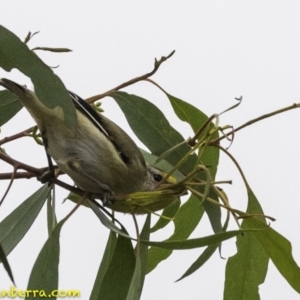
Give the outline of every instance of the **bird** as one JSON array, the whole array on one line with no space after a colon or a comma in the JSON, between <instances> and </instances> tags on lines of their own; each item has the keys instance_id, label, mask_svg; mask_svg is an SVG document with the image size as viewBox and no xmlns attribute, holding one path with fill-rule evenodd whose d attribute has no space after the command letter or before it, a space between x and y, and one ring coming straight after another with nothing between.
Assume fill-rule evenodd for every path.
<instances>
[{"instance_id":1,"label":"bird","mask_svg":"<svg viewBox=\"0 0 300 300\"><path fill-rule=\"evenodd\" d=\"M68 91L76 112L77 124L73 127L66 124L62 108L58 106L54 108L49 108L38 98L36 94L25 86L14 82L8 79L1 78L0 85L15 94L34 119L41 134L47 154L55 161L60 170L69 175L78 187L83 191L100 195L103 201L113 195L125 195L137 192L154 191L167 174L153 166L147 164L140 150L135 143L123 129L103 115L95 111L91 106L75 93ZM171 176L163 183L168 185L174 183L175 179Z\"/></svg>"}]
</instances>

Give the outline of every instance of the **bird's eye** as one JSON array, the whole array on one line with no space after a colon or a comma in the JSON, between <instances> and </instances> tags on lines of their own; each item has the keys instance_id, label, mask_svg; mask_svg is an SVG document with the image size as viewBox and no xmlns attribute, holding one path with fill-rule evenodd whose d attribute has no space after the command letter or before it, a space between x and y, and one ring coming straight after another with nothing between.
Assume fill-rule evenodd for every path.
<instances>
[{"instance_id":1,"label":"bird's eye","mask_svg":"<svg viewBox=\"0 0 300 300\"><path fill-rule=\"evenodd\" d=\"M160 182L163 178L162 175L158 174L153 174L153 177L156 182Z\"/></svg>"}]
</instances>

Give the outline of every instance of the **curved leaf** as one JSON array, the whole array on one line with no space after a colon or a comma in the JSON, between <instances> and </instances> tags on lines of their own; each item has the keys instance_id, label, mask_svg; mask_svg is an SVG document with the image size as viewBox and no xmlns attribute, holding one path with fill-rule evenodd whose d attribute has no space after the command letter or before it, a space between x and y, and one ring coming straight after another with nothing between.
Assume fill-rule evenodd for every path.
<instances>
[{"instance_id":1,"label":"curved leaf","mask_svg":"<svg viewBox=\"0 0 300 300\"><path fill-rule=\"evenodd\" d=\"M242 233L242 231L238 230L233 230L235 231L231 231L223 232L208 236L200 238L193 239L187 240L177 240L157 242L153 241L146 241L144 240L140 242L147 244L145 245L149 245L166 249L179 250L192 249L207 246L216 244L221 243L221 242L236 236Z\"/></svg>"},{"instance_id":2,"label":"curved leaf","mask_svg":"<svg viewBox=\"0 0 300 300\"><path fill-rule=\"evenodd\" d=\"M112 231L129 239L133 239L125 232L125 228L123 226L122 229L124 230L119 229L115 224L115 223L110 220L92 201L88 200L87 201L88 205L89 205L99 219L103 225Z\"/></svg>"},{"instance_id":3,"label":"curved leaf","mask_svg":"<svg viewBox=\"0 0 300 300\"><path fill-rule=\"evenodd\" d=\"M203 207L199 205L199 199L192 195L179 209L174 219L174 225L175 227L173 235L166 241L183 240L187 239L194 230L200 221L203 215L204 211ZM167 258L172 254L172 250L166 249L161 249L156 247L149 248L147 267L147 273L151 272L161 261Z\"/></svg>"},{"instance_id":4,"label":"curved leaf","mask_svg":"<svg viewBox=\"0 0 300 300\"><path fill-rule=\"evenodd\" d=\"M97 298L91 297L92 300L100 299L113 300L117 299L120 300L126 299L133 276L135 268L135 255L131 240L120 235L118 235L117 239L111 258L107 267L100 286ZM123 233L127 235L127 231Z\"/></svg>"},{"instance_id":5,"label":"curved leaf","mask_svg":"<svg viewBox=\"0 0 300 300\"><path fill-rule=\"evenodd\" d=\"M148 253L148 246L140 243L136 245L136 263L134 273L126 300L139 300L141 296L144 282L146 274L146 269ZM149 240L150 234L150 228L151 214L148 214L142 231L140 235L140 239L147 240Z\"/></svg>"},{"instance_id":6,"label":"curved leaf","mask_svg":"<svg viewBox=\"0 0 300 300\"><path fill-rule=\"evenodd\" d=\"M51 297L51 292L58 289L58 271L60 248L59 242L60 232L62 227L65 222L68 218L68 215L66 218L59 222L46 242L43 247L39 254L31 272L27 288L27 290L36 290L46 295L39 295L42 299L42 296L52 299L56 299L56 297ZM36 299L36 295L30 293L26 300Z\"/></svg>"},{"instance_id":7,"label":"curved leaf","mask_svg":"<svg viewBox=\"0 0 300 300\"><path fill-rule=\"evenodd\" d=\"M0 223L0 242L7 256L21 240L30 228L36 218L48 196L51 188L46 184L43 186L28 198L9 215Z\"/></svg>"},{"instance_id":8,"label":"curved leaf","mask_svg":"<svg viewBox=\"0 0 300 300\"><path fill-rule=\"evenodd\" d=\"M195 272L197 270L202 266L204 265L207 260L208 262L208 260L216 250L218 248L219 244L215 244L208 246L197 259L191 266L176 282L179 281Z\"/></svg>"},{"instance_id":9,"label":"curved leaf","mask_svg":"<svg viewBox=\"0 0 300 300\"><path fill-rule=\"evenodd\" d=\"M254 218L245 220L246 228L257 228L262 230L255 231L251 233L259 242L278 270L291 286L294 289L300 294L300 269L294 259L292 255L292 250L291 243L284 237L270 227L259 220Z\"/></svg>"},{"instance_id":10,"label":"curved leaf","mask_svg":"<svg viewBox=\"0 0 300 300\"><path fill-rule=\"evenodd\" d=\"M117 240L117 236L115 232L111 231L110 232L110 233L108 241L106 245L105 251L103 256L101 262L95 281L92 292L90 298L91 299L101 299L101 297L100 290L102 285L103 279L110 265L111 261L115 248Z\"/></svg>"},{"instance_id":11,"label":"curved leaf","mask_svg":"<svg viewBox=\"0 0 300 300\"><path fill-rule=\"evenodd\" d=\"M260 243L256 238L257 235L263 234L264 230L252 232L243 236L241 235L237 237L237 253L233 256L229 258L226 267L225 285L224 294L224 299L232 300L247 299L260 299L259 292L259 285L264 282L267 270L269 258L267 254ZM263 215L263 211L259 203L251 190L248 189L248 196L249 194L247 213L252 214L259 214ZM252 223L253 219L245 219L242 223L242 228L259 228ZM265 223L264 217L260 219Z\"/></svg>"},{"instance_id":12,"label":"curved leaf","mask_svg":"<svg viewBox=\"0 0 300 300\"><path fill-rule=\"evenodd\" d=\"M123 92L115 92L109 95L115 100L122 110L130 126L134 132L141 141L154 155L159 156L174 146L183 142L184 140L182 136L171 126L163 114L157 107L147 100L143 98ZM166 157L167 161L174 165L181 159L183 158L190 149L190 147L185 143L179 147ZM197 157L193 154L180 169L181 172L186 173L190 172L195 166Z\"/></svg>"},{"instance_id":13,"label":"curved leaf","mask_svg":"<svg viewBox=\"0 0 300 300\"><path fill-rule=\"evenodd\" d=\"M34 85L36 94L42 102L49 107L52 108L59 106L63 108L66 123L70 126L75 126L77 120L74 107L67 91L59 77L46 65L43 62L38 56L29 49L27 45L20 40L17 36L4 27L0 25L0 67L7 71L10 71L14 68L16 68L27 76L30 77Z\"/></svg>"},{"instance_id":14,"label":"curved leaf","mask_svg":"<svg viewBox=\"0 0 300 300\"><path fill-rule=\"evenodd\" d=\"M155 225L151 228L151 233L163 228L167 225L173 220L179 209L181 203L179 199L169 205L168 207L164 209L161 215L162 215L158 220Z\"/></svg>"},{"instance_id":15,"label":"curved leaf","mask_svg":"<svg viewBox=\"0 0 300 300\"><path fill-rule=\"evenodd\" d=\"M196 107L184 101L169 94L166 94L169 99L174 111L180 120L188 123L192 128L195 134L199 130L204 123L208 120L208 117ZM201 156L201 160L203 164L210 167L210 172L213 179L216 173L219 160L219 149L215 147L207 147ZM214 138L218 137L218 133L214 133Z\"/></svg>"},{"instance_id":16,"label":"curved leaf","mask_svg":"<svg viewBox=\"0 0 300 300\"><path fill-rule=\"evenodd\" d=\"M173 128L172 128L162 112L154 105L146 99L134 95L130 95L124 92L114 92L111 95L123 111L130 126L139 139L142 141L153 154L159 156L174 146L183 142L184 140L180 134ZM195 128L199 127L207 120L201 111L189 104L172 96L172 103L184 111L186 116L193 112L190 117L182 117L183 120L191 122ZM204 203L205 209L208 214L210 221L215 232L220 232L222 229L220 208L205 201ZM213 171L213 177L218 164L219 154L218 150L211 148L207 148L201 158ZM166 158L171 164L175 165L191 149L186 143L171 153ZM193 170L196 165L197 161L196 155L192 155L179 170L186 174ZM216 195L210 191L209 196L217 200ZM202 172L198 176L202 178ZM201 119L198 124L197 118Z\"/></svg>"},{"instance_id":17,"label":"curved leaf","mask_svg":"<svg viewBox=\"0 0 300 300\"><path fill-rule=\"evenodd\" d=\"M16 96L10 92L8 91L0 91L0 126L1 126L7 122L16 114L21 110L23 106Z\"/></svg>"},{"instance_id":18,"label":"curved leaf","mask_svg":"<svg viewBox=\"0 0 300 300\"><path fill-rule=\"evenodd\" d=\"M186 102L167 93L166 94L172 106L174 111L180 120L189 123L195 133L199 130L204 123L208 120L208 117L196 107ZM210 176L214 179L217 171L217 167L219 162L219 149L215 147L206 147L201 155L201 161L205 166L209 166ZM214 205L207 201L205 201L203 205L208 216L213 229L216 233L222 231L221 218L221 209L216 205ZM209 197L210 197L218 202L218 197L211 191L209 193ZM217 132L213 134L214 139L215 138L219 137Z\"/></svg>"},{"instance_id":19,"label":"curved leaf","mask_svg":"<svg viewBox=\"0 0 300 300\"><path fill-rule=\"evenodd\" d=\"M6 271L10 279L13 283L15 286L15 284L12 272L6 256L4 251L0 243L0 259L3 264L4 268Z\"/></svg>"}]
</instances>

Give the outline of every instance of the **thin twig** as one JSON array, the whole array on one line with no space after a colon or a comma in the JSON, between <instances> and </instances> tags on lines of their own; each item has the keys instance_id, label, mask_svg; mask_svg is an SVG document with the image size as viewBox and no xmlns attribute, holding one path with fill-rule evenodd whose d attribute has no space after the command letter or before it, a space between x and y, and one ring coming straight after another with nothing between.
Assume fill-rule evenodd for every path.
<instances>
[{"instance_id":1,"label":"thin twig","mask_svg":"<svg viewBox=\"0 0 300 300\"><path fill-rule=\"evenodd\" d=\"M0 152L0 159L6 162L14 167L14 168L18 169L22 169L34 174L38 176L41 176L43 173L44 168L40 169L41 168L36 168L29 165L23 163L12 158L6 154L5 154L2 152Z\"/></svg>"},{"instance_id":2,"label":"thin twig","mask_svg":"<svg viewBox=\"0 0 300 300\"><path fill-rule=\"evenodd\" d=\"M175 50L174 50L167 56L162 56L160 60L158 62L155 58L154 68L152 71L141 76L139 76L121 84L114 88L104 93L93 96L86 99L87 102L90 103L95 102L95 101L103 98L111 93L119 90L123 88L143 80L154 75L159 68L161 64L172 56L175 52Z\"/></svg>"},{"instance_id":3,"label":"thin twig","mask_svg":"<svg viewBox=\"0 0 300 300\"><path fill-rule=\"evenodd\" d=\"M35 127L34 125L33 127L31 127L23 131L11 136L3 138L4 139L0 140L0 145L2 145L6 143L20 138L26 136L28 136L30 132L32 132Z\"/></svg>"},{"instance_id":4,"label":"thin twig","mask_svg":"<svg viewBox=\"0 0 300 300\"><path fill-rule=\"evenodd\" d=\"M80 206L84 203L83 202L87 200L87 194L89 193L85 192L80 199L76 204L74 208L73 208L65 218L66 219L68 219L79 207Z\"/></svg>"},{"instance_id":5,"label":"thin twig","mask_svg":"<svg viewBox=\"0 0 300 300\"><path fill-rule=\"evenodd\" d=\"M228 136L242 129L255 123L265 119L276 115L293 109L300 108L300 103L295 103L291 105L281 109L268 113L256 118L249 121L248 121L242 125L234 129L225 136L221 136L221 137L210 142L210 145L216 145L222 140Z\"/></svg>"},{"instance_id":6,"label":"thin twig","mask_svg":"<svg viewBox=\"0 0 300 300\"><path fill-rule=\"evenodd\" d=\"M20 172L16 172L14 179L29 179L35 177L37 177L37 175L33 173L29 172L22 172L18 171ZM11 172L7 173L0 173L0 180L10 180L13 173L14 172ZM43 170L45 173L48 169L48 167L40 169Z\"/></svg>"},{"instance_id":7,"label":"thin twig","mask_svg":"<svg viewBox=\"0 0 300 300\"><path fill-rule=\"evenodd\" d=\"M199 137L208 126L210 126L210 125L214 119L218 117L218 115L216 114L214 114L210 117L209 117L197 132L194 136L193 138L189 138L187 141L188 144L192 147L194 147L196 144Z\"/></svg>"}]
</instances>

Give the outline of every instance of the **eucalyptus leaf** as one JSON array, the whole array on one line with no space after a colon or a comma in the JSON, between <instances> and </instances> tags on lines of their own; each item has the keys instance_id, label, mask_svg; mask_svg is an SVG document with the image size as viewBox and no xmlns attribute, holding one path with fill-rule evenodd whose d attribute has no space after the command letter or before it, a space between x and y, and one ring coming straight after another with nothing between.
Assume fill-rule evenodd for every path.
<instances>
[{"instance_id":1,"label":"eucalyptus leaf","mask_svg":"<svg viewBox=\"0 0 300 300\"><path fill-rule=\"evenodd\" d=\"M120 107L122 110L130 126L134 132L141 141L154 155L159 156L174 146L183 142L184 140L182 136L170 125L167 119L161 111L153 104L147 100L138 96L128 94L124 92L115 92L110 94ZM166 159L170 163L174 165L182 159L188 152L191 148L186 144L184 144L171 153ZM186 173L192 171L196 163L196 156L192 155L180 169L181 172Z\"/></svg>"},{"instance_id":2,"label":"eucalyptus leaf","mask_svg":"<svg viewBox=\"0 0 300 300\"><path fill-rule=\"evenodd\" d=\"M109 263L106 267L106 271L102 279L97 298L91 297L91 300L101 299L110 300L126 300L134 273L136 261L134 250L130 239L126 238L122 235L118 235L117 240L112 253ZM124 235L128 235L126 231L124 231Z\"/></svg>"},{"instance_id":3,"label":"eucalyptus leaf","mask_svg":"<svg viewBox=\"0 0 300 300\"><path fill-rule=\"evenodd\" d=\"M196 260L188 269L177 281L179 281L192 274L205 264L210 258L216 250L217 249L219 244L212 244L207 247Z\"/></svg>"},{"instance_id":4,"label":"eucalyptus leaf","mask_svg":"<svg viewBox=\"0 0 300 300\"><path fill-rule=\"evenodd\" d=\"M88 204L94 212L99 219L103 225L112 231L120 235L129 238L127 239L132 239L125 231L124 227L121 228L123 229L120 229L109 219L108 218L93 202L89 200L87 200Z\"/></svg>"},{"instance_id":5,"label":"eucalyptus leaf","mask_svg":"<svg viewBox=\"0 0 300 300\"><path fill-rule=\"evenodd\" d=\"M136 247L136 263L134 273L126 300L139 300L141 296L144 282L146 274L146 269L148 253L148 246L144 244L141 244L139 240L138 243ZM142 231L140 235L140 239L145 240L149 240L150 234L150 228L151 214L148 214Z\"/></svg>"},{"instance_id":6,"label":"eucalyptus leaf","mask_svg":"<svg viewBox=\"0 0 300 300\"><path fill-rule=\"evenodd\" d=\"M154 155L159 156L174 146L183 142L183 138L169 123L165 116L157 107L147 100L135 95L130 95L124 92L114 92L111 95L122 110L131 128L137 136ZM195 128L200 127L208 118L196 108L177 98L173 97L172 104L177 106L187 116L193 111L190 117L181 117L184 121L191 122ZM208 215L213 228L216 233L222 231L220 207L211 204L206 201L204 203L205 209ZM219 159L219 150L212 148L207 148L201 159L212 171L212 178L214 177ZM182 145L165 158L167 161L174 165L182 159L191 148L186 144ZM196 155L191 155L187 161L178 169L183 173L189 173L196 167L197 161ZM210 191L209 196L218 201L217 195ZM203 179L202 173L200 173L198 178Z\"/></svg>"},{"instance_id":7,"label":"eucalyptus leaf","mask_svg":"<svg viewBox=\"0 0 300 300\"><path fill-rule=\"evenodd\" d=\"M68 218L67 216L66 218L59 222L46 242L43 247L39 254L31 272L27 288L27 290L37 290L39 298L47 297L49 299L56 299L56 296L50 296L52 291L58 290L58 271L59 261L60 247L59 242L60 232L63 225ZM26 298L26 300L31 300L38 298L31 292Z\"/></svg>"},{"instance_id":8,"label":"eucalyptus leaf","mask_svg":"<svg viewBox=\"0 0 300 300\"><path fill-rule=\"evenodd\" d=\"M7 91L0 91L0 126L1 126L7 122L22 109L23 106L16 96L10 92L6 90Z\"/></svg>"},{"instance_id":9,"label":"eucalyptus leaf","mask_svg":"<svg viewBox=\"0 0 300 300\"><path fill-rule=\"evenodd\" d=\"M263 283L267 272L269 258L256 236L262 234L262 232L258 230L250 233L250 234L241 235L237 236L237 253L233 256L229 258L226 267L224 297L225 300L252 299L260 300L259 291L259 285ZM248 202L247 213L254 214L263 215L263 211L253 192L248 187ZM244 219L242 223L242 228L258 228L252 222L252 218L248 219ZM262 223L265 224L265 221L263 217L259 217Z\"/></svg>"},{"instance_id":10,"label":"eucalyptus leaf","mask_svg":"<svg viewBox=\"0 0 300 300\"><path fill-rule=\"evenodd\" d=\"M207 246L216 244L229 239L238 235L242 233L242 231L238 230L235 230L231 231L223 232L208 236L200 238L193 239L187 240L172 240L159 242L153 241L147 241L143 240L142 243L153 246L166 249L177 250L181 250L192 249Z\"/></svg>"},{"instance_id":11,"label":"eucalyptus leaf","mask_svg":"<svg viewBox=\"0 0 300 300\"><path fill-rule=\"evenodd\" d=\"M7 258L3 249L0 243L0 259L10 279L14 285L15 285L15 284L11 268L8 262Z\"/></svg>"},{"instance_id":12,"label":"eucalyptus leaf","mask_svg":"<svg viewBox=\"0 0 300 300\"><path fill-rule=\"evenodd\" d=\"M199 130L204 123L209 119L204 113L194 106L182 100L167 93L167 96L175 112L179 119L183 121L188 123L192 128L195 134ZM201 160L205 166L210 166L210 171L212 178L214 178L217 170L217 166L219 161L219 149L215 147L207 147L201 157ZM214 135L214 138L218 138L217 131ZM211 128L213 126L208 126Z\"/></svg>"},{"instance_id":13,"label":"eucalyptus leaf","mask_svg":"<svg viewBox=\"0 0 300 300\"><path fill-rule=\"evenodd\" d=\"M165 208L161 214L161 216L154 226L151 229L151 233L163 228L169 224L170 222L174 220L174 218L178 211L181 203L179 199L172 203L166 208Z\"/></svg>"},{"instance_id":14,"label":"eucalyptus leaf","mask_svg":"<svg viewBox=\"0 0 300 300\"><path fill-rule=\"evenodd\" d=\"M53 73L51 69L14 34L4 27L0 25L0 66L6 71L10 71L14 68L16 68L31 79L34 85L36 94L43 103L50 108L54 108L58 106L63 108L66 124L70 126L75 126L77 121L74 106L67 91L59 77Z\"/></svg>"},{"instance_id":15,"label":"eucalyptus leaf","mask_svg":"<svg viewBox=\"0 0 300 300\"><path fill-rule=\"evenodd\" d=\"M166 93L167 96L175 112L179 119L189 124L195 133L207 122L208 118L204 113L194 106L178 98ZM217 167L219 162L219 149L216 147L209 146L211 147L206 147L200 157L201 163L209 168L210 175L212 179L214 179L217 171ZM222 231L221 218L221 212L220 207L209 202L205 201L203 205L211 223L213 229L216 233ZM218 197L213 191L209 191L209 197L217 201L218 201ZM213 139L218 138L218 134L216 131L213 135ZM209 124L209 129L213 128L213 124ZM201 187L199 191L202 191ZM203 179L203 177L200 178Z\"/></svg>"},{"instance_id":16,"label":"eucalyptus leaf","mask_svg":"<svg viewBox=\"0 0 300 300\"><path fill-rule=\"evenodd\" d=\"M245 219L246 228L257 228L262 230L255 231L252 233L259 242L280 273L284 277L294 290L300 293L300 269L293 257L291 244L288 240L266 224L255 218Z\"/></svg>"},{"instance_id":17,"label":"eucalyptus leaf","mask_svg":"<svg viewBox=\"0 0 300 300\"><path fill-rule=\"evenodd\" d=\"M30 228L44 204L50 192L51 188L52 187L48 187L48 183L43 186L28 198L0 223L0 242L7 256L22 239Z\"/></svg>"},{"instance_id":18,"label":"eucalyptus leaf","mask_svg":"<svg viewBox=\"0 0 300 300\"><path fill-rule=\"evenodd\" d=\"M100 292L103 280L104 277L110 265L112 259L116 244L117 240L117 236L115 232L111 231L110 232L108 242L107 242L103 257L102 258L94 284L90 298L95 300L98 299L102 299Z\"/></svg>"},{"instance_id":19,"label":"eucalyptus leaf","mask_svg":"<svg viewBox=\"0 0 300 300\"><path fill-rule=\"evenodd\" d=\"M174 232L169 239L165 240L168 241L178 240L182 241L186 240L194 230L200 221L203 215L204 211L203 207L199 205L199 199L192 194L189 199L180 207L177 213L174 218ZM162 249L155 246L149 249L147 267L147 273L151 272L161 261L166 259L172 254L172 250L166 248Z\"/></svg>"}]
</instances>

